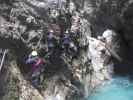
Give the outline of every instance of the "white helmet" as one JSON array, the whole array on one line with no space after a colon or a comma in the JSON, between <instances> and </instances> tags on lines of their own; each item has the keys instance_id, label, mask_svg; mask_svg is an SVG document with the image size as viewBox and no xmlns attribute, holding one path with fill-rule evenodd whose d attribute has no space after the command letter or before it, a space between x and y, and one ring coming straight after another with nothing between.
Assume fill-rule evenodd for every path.
<instances>
[{"instance_id":1,"label":"white helmet","mask_svg":"<svg viewBox=\"0 0 133 100\"><path fill-rule=\"evenodd\" d=\"M106 38L109 37L113 35L113 31L109 29L108 29L104 31L102 36L104 37L102 38Z\"/></svg>"},{"instance_id":2,"label":"white helmet","mask_svg":"<svg viewBox=\"0 0 133 100\"><path fill-rule=\"evenodd\" d=\"M70 44L71 49L72 48L74 47L74 43L72 41Z\"/></svg>"},{"instance_id":3,"label":"white helmet","mask_svg":"<svg viewBox=\"0 0 133 100\"><path fill-rule=\"evenodd\" d=\"M33 50L31 54L33 56L37 56L38 55L37 51Z\"/></svg>"},{"instance_id":4,"label":"white helmet","mask_svg":"<svg viewBox=\"0 0 133 100\"><path fill-rule=\"evenodd\" d=\"M68 34L69 32L67 29L65 33Z\"/></svg>"},{"instance_id":5,"label":"white helmet","mask_svg":"<svg viewBox=\"0 0 133 100\"><path fill-rule=\"evenodd\" d=\"M49 32L53 33L55 31L51 30Z\"/></svg>"}]
</instances>

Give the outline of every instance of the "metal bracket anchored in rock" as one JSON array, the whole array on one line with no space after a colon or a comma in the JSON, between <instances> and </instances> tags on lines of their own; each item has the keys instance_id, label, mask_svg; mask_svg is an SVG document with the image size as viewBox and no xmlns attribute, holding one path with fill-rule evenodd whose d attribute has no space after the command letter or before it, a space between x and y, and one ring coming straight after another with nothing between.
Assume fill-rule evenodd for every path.
<instances>
[{"instance_id":1,"label":"metal bracket anchored in rock","mask_svg":"<svg viewBox=\"0 0 133 100\"><path fill-rule=\"evenodd\" d=\"M2 68L4 63L5 57L8 52L8 49L5 49L3 53L2 59L0 65L0 72Z\"/></svg>"}]
</instances>

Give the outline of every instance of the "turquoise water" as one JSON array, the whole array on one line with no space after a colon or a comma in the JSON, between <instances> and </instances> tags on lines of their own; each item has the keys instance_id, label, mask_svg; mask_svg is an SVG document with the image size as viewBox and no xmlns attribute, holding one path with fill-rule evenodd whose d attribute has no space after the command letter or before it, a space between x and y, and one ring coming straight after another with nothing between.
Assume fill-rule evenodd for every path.
<instances>
[{"instance_id":1,"label":"turquoise water","mask_svg":"<svg viewBox=\"0 0 133 100\"><path fill-rule=\"evenodd\" d=\"M94 94L93 94L86 100L133 100L133 82L131 82L129 78L126 77L126 78L117 77L117 78L112 79L110 83L108 83L105 85L97 89Z\"/></svg>"}]
</instances>

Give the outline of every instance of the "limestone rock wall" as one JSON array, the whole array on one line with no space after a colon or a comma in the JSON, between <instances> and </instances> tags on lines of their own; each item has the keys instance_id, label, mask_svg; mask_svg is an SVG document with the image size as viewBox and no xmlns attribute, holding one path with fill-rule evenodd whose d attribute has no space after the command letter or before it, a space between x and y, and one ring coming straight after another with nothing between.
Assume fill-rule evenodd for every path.
<instances>
[{"instance_id":1,"label":"limestone rock wall","mask_svg":"<svg viewBox=\"0 0 133 100\"><path fill-rule=\"evenodd\" d=\"M46 41L46 34L50 27L56 26L57 30L58 29L56 33L65 32L69 28L72 30L76 29L76 30L80 31L79 46L79 52L76 59L72 59L71 56L67 58L63 59L55 59L59 57L54 57L54 61L49 68L48 73L50 73L50 76L46 77L47 83L47 89L39 92L30 85L24 78L21 74L22 71L19 71L20 65L16 69L12 67L14 69L10 71L18 70L18 73L12 72L16 78L16 74L19 74L18 78L20 82L19 89L23 91L19 94L20 100L34 100L34 98L39 97L39 100L45 99L46 100L50 100L57 97L57 100L81 100L85 97L89 95L94 88L98 85L111 78L112 69L111 69L113 65L112 58L120 61L122 60L119 54L118 54L121 37L123 36L124 39L130 41L129 45L132 45L132 40L130 36L131 28L126 28L122 31L120 31L125 25L132 26L132 23L127 21L128 17L126 15L124 22L123 19L124 15L123 14L127 9L128 5L131 4L131 0L120 0L116 1L112 0L66 0L24 0L20 1L16 0L0 0L0 48L8 48L16 52L14 56L20 60L25 57L26 53L27 55L31 49L36 48L40 50L44 50L44 48L47 48ZM77 18L76 20L72 21L71 17L76 16ZM54 22L58 25L50 25ZM129 33L125 34L127 29ZM77 19L81 19L78 23ZM39 96L33 96L34 94ZM27 91L23 90L27 89ZM20 67L23 68L23 66Z\"/></svg>"}]
</instances>

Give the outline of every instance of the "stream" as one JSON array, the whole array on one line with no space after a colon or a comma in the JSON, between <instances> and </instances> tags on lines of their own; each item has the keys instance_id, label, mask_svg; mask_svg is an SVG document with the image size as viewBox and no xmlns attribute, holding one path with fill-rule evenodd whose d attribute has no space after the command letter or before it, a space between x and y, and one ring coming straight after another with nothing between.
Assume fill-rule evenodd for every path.
<instances>
[{"instance_id":1,"label":"stream","mask_svg":"<svg viewBox=\"0 0 133 100\"><path fill-rule=\"evenodd\" d=\"M132 79L126 76L126 77L115 76L111 81L106 83L105 85L98 88L96 90L92 95L87 98L87 100L133 100L133 81L130 80Z\"/></svg>"}]
</instances>

